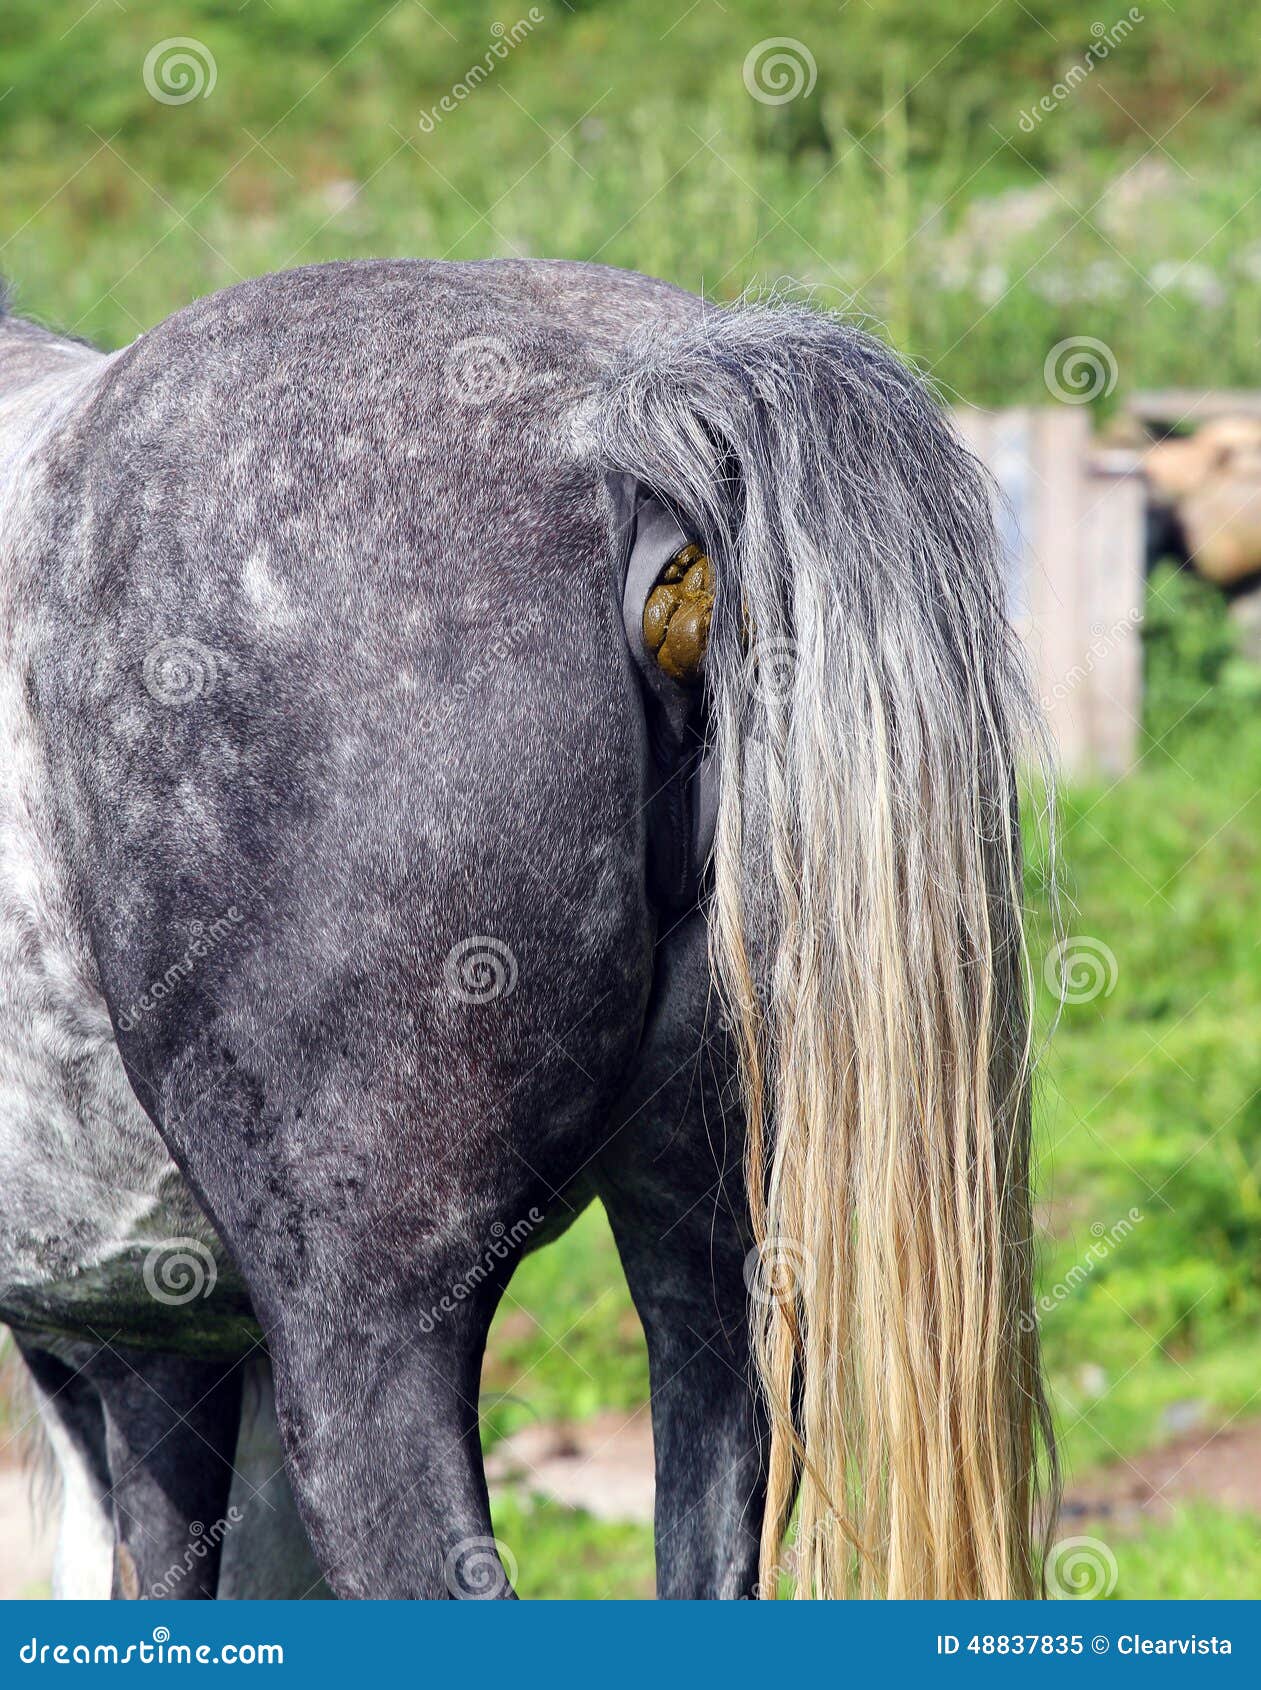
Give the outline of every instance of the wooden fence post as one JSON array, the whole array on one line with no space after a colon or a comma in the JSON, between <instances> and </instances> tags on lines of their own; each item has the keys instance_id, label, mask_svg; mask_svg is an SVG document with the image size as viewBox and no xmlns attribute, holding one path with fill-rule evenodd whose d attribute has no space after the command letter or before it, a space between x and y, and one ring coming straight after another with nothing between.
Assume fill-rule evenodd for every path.
<instances>
[{"instance_id":1,"label":"wooden fence post","mask_svg":"<svg viewBox=\"0 0 1261 1690\"><path fill-rule=\"evenodd\" d=\"M1065 406L985 412L963 407L954 414L958 430L997 483L996 521L1005 556L1008 614L1029 648L1036 688L1065 773L1118 775L1131 765L1137 748L1141 715L1141 648L1139 636L1144 580L1144 489L1132 455L1094 452L1089 415L1084 408Z\"/></svg>"}]
</instances>

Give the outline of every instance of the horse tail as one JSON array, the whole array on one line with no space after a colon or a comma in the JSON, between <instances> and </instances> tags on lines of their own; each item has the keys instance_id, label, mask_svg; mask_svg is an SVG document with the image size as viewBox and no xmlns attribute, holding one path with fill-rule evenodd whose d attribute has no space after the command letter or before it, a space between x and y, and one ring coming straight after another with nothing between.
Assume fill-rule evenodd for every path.
<instances>
[{"instance_id":1,"label":"horse tail","mask_svg":"<svg viewBox=\"0 0 1261 1690\"><path fill-rule=\"evenodd\" d=\"M691 330L634 345L601 391L596 426L604 462L665 503L712 559L717 586L704 673L720 774L710 922L713 967L738 1051L747 1133L748 1191L758 1249L748 1263L757 1368L771 1421L761 1587L774 1581L798 1486L795 1586L800 1596L1024 1597L1040 1593L1038 1519L1049 1533L1057 1474L1032 1301L1030 1188L1031 980L1023 929L1016 759L1038 729L1020 651L1004 613L1001 573L986 481L920 381L873 339L806 308L750 307L704 315Z\"/></svg>"}]
</instances>

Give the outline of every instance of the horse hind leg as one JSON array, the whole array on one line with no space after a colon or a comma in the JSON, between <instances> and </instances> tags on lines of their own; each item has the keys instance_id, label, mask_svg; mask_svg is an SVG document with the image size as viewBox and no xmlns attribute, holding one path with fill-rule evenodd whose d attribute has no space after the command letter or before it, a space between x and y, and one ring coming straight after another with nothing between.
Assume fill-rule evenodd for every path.
<instances>
[{"instance_id":1,"label":"horse hind leg","mask_svg":"<svg viewBox=\"0 0 1261 1690\"><path fill-rule=\"evenodd\" d=\"M273 1377L269 1361L261 1355L244 1364L242 1412L228 1512L230 1530L224 1541L217 1594L220 1600L260 1600L327 1599L331 1594L315 1559L290 1486L276 1414Z\"/></svg>"},{"instance_id":2,"label":"horse hind leg","mask_svg":"<svg viewBox=\"0 0 1261 1690\"><path fill-rule=\"evenodd\" d=\"M55 1349L22 1345L41 1393L57 1403L62 1430L76 1445L84 1472L70 1464L66 1500L78 1510L94 1493L111 1526L111 1573L107 1593L117 1598L206 1599L215 1595L233 1471L232 1464L240 1416L241 1376L236 1363L193 1359L102 1344L56 1341Z\"/></svg>"},{"instance_id":3,"label":"horse hind leg","mask_svg":"<svg viewBox=\"0 0 1261 1690\"><path fill-rule=\"evenodd\" d=\"M709 975L703 917L696 915L660 951L654 1001L635 1084L622 1106L620 1127L601 1158L597 1178L649 1350L656 1477L655 1529L658 1596L666 1599L739 1598L759 1594L758 1561L766 1485L767 1426L750 1359L746 1263L752 1242L742 1168L743 1122L730 1103L730 1061L721 1036L704 1037Z\"/></svg>"},{"instance_id":4,"label":"horse hind leg","mask_svg":"<svg viewBox=\"0 0 1261 1690\"><path fill-rule=\"evenodd\" d=\"M343 1247L340 1261L308 1262L304 1275L285 1275L282 1306L275 1306L276 1286L267 1285L269 1339L275 1368L277 1421L293 1488L318 1564L338 1597L386 1599L511 1598L514 1592L495 1545L478 1433L478 1394L486 1333L498 1296L497 1286L472 1283L481 1243L454 1257L413 1235L401 1260L381 1260L370 1238L366 1248ZM265 1270L252 1263L259 1286Z\"/></svg>"},{"instance_id":5,"label":"horse hind leg","mask_svg":"<svg viewBox=\"0 0 1261 1690\"><path fill-rule=\"evenodd\" d=\"M434 1599L513 1596L508 1574L496 1555L479 1439L478 1398L486 1333L512 1262L488 1255L488 1245L545 1196L503 1143L504 1122L461 1105L453 1091L442 1106L418 1107L431 1176L416 1177L417 1129L368 1115L389 1083L361 1084L333 1112L305 1086L283 1118L289 1146L265 1136L242 1059L180 1123L201 1190L247 1282L271 1355L277 1427L288 1477L317 1565L335 1596L346 1599ZM254 1135L254 1177L241 1182L234 1148ZM240 1594L238 1549L228 1539L224 1590ZM259 1089L299 1084L267 1068ZM284 1075L301 1074L298 1058L286 1057ZM207 1088L202 1069L192 1068L199 1094Z\"/></svg>"},{"instance_id":6,"label":"horse hind leg","mask_svg":"<svg viewBox=\"0 0 1261 1690\"><path fill-rule=\"evenodd\" d=\"M290 1484L278 1425L271 1363L261 1354L242 1364L241 1412L226 1509L209 1522L190 1514L188 1539L178 1559L167 1564L150 1594L167 1597L215 1595L220 1600L327 1599L331 1594L313 1554ZM151 1507L137 1496L143 1478L131 1475L134 1461L125 1456L118 1474L122 1571L116 1580L116 1492L111 1476L105 1402L88 1373L100 1374L100 1367L75 1366L22 1335L15 1335L30 1377L60 1489L58 1531L52 1579L54 1599L107 1599L139 1585L141 1564L155 1560L153 1539L169 1529L155 1523ZM217 1584L211 1589L215 1566L205 1558L219 1544ZM110 1386L115 1415L127 1411L118 1391ZM222 1432L223 1448L231 1432L230 1417ZM143 1551L138 1559L134 1540L138 1533ZM85 1350L75 1347L80 1364Z\"/></svg>"},{"instance_id":7,"label":"horse hind leg","mask_svg":"<svg viewBox=\"0 0 1261 1690\"><path fill-rule=\"evenodd\" d=\"M109 1598L113 1571L114 1540L103 1412L99 1398L85 1378L20 1333L14 1338L27 1366L40 1420L56 1470L58 1522L52 1574L52 1596L59 1600L93 1600Z\"/></svg>"},{"instance_id":8,"label":"horse hind leg","mask_svg":"<svg viewBox=\"0 0 1261 1690\"><path fill-rule=\"evenodd\" d=\"M239 1420L241 1383L239 1369L230 1364L107 1350L93 1369L105 1412L115 1526L114 1596L210 1599L215 1593L233 1471L231 1466Z\"/></svg>"}]
</instances>

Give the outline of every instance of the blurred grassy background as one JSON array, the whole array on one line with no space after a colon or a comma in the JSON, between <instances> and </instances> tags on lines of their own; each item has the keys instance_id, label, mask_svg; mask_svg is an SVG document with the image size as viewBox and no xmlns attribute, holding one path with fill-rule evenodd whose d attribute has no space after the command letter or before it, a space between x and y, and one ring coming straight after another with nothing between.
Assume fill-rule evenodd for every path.
<instances>
[{"instance_id":1,"label":"blurred grassy background","mask_svg":"<svg viewBox=\"0 0 1261 1690\"><path fill-rule=\"evenodd\" d=\"M1109 10L1071 0L1054 4L797 0L790 13L766 0L572 0L546 4L481 85L437 121L420 121L530 8L419 0L7 0L0 21L0 259L21 309L108 345L121 344L192 297L261 271L348 255L574 256L645 270L721 298L791 278L895 341L950 395L985 403L1043 402L1046 352L1067 335L1095 335L1116 354L1120 396L1142 385L1261 383L1261 85L1253 75L1255 19L1226 0ZM1121 785L1071 790L1063 811L1072 932L1102 940L1117 959L1114 990L1065 1011L1046 1066L1040 1113L1044 1335L1072 1475L1261 1413L1261 973L1255 917L1261 861L1259 673L1234 654L1223 605L1213 592L1172 574L1155 582L1148 627L1147 747L1138 772ZM525 1263L497 1324L487 1374L489 1440L523 1423L634 1408L648 1392L643 1346L602 1216L590 1212L557 1247ZM1210 1498L1177 1503L1164 1519L1094 1527L1117 1555L1121 1596L1253 1595L1261 1585L1259 1520ZM517 1554L523 1594L598 1596L651 1590L648 1528L603 1524L517 1491L499 1500L496 1528ZM751 99L743 76L748 54L789 29L816 72L812 92L779 106ZM206 96L168 105L145 88L145 57L170 36L197 42ZM1055 85L1124 19L1107 59L1060 98ZM1143 1217L1100 1261L1091 1248L1133 1209ZM1045 928L1042 846L1031 839L1031 894Z\"/></svg>"},{"instance_id":2,"label":"blurred grassy background","mask_svg":"<svg viewBox=\"0 0 1261 1690\"><path fill-rule=\"evenodd\" d=\"M0 78L5 174L0 260L20 280L23 298L88 335L119 343L190 297L258 271L345 255L422 254L460 258L510 253L588 257L661 275L720 297L788 276L869 317L953 391L984 402L1038 398L1046 348L1086 328L1112 346L1128 383L1257 380L1261 292L1261 85L1250 75L1255 21L1225 0L1153 4L1141 23L1083 0L966 5L960 0L796 0L790 19L770 0L553 0L529 6L439 0L5 0ZM790 27L816 67L812 93L777 106L750 99L742 75L747 54ZM181 35L201 43L215 63L209 94L172 107L149 96L142 69L151 45ZM469 97L424 134L419 120L520 21L528 30ZM1051 113L1021 122L1098 40L1091 23L1129 31Z\"/></svg>"}]
</instances>

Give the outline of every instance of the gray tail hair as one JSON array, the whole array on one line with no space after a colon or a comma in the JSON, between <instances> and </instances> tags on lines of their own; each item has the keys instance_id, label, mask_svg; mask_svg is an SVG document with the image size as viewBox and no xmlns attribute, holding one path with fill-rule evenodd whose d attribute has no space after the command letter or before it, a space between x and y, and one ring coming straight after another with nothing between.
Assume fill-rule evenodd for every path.
<instances>
[{"instance_id":1,"label":"gray tail hair","mask_svg":"<svg viewBox=\"0 0 1261 1690\"><path fill-rule=\"evenodd\" d=\"M747 1129L747 1186L760 1262L751 1304L757 1369L772 1423L762 1555L763 1588L773 1584L797 1494L796 1593L803 1596L1024 1597L1040 1593L1039 1517L1049 1534L1058 1479L1033 1310L1030 1189L1031 978L1025 943L1016 766L1026 744L1041 741L1021 650L1007 622L987 482L921 382L874 339L804 307L748 307L707 314L689 331L635 345L602 389L597 428L603 461L665 502L712 558L718 583L705 674L721 776L710 919L713 969L736 1040Z\"/></svg>"}]
</instances>

